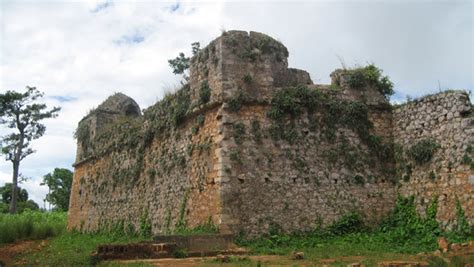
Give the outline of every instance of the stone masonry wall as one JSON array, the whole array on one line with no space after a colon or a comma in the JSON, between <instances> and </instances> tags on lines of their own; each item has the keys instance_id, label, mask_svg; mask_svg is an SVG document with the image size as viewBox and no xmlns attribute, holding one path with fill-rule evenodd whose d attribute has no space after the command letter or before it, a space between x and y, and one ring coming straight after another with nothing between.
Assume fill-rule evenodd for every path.
<instances>
[{"instance_id":1,"label":"stone masonry wall","mask_svg":"<svg viewBox=\"0 0 474 267\"><path fill-rule=\"evenodd\" d=\"M425 97L407 103L395 108L393 112L393 131L394 141L398 148L398 168L401 184L400 192L405 195L414 195L419 211L423 213L429 203L434 197L438 197L439 203L438 218L445 226L452 226L456 213L456 200L458 199L465 212L467 218L470 223L474 224L474 174L472 161L474 141L474 118L468 94L462 91L449 91ZM410 157L410 148L424 140L432 140L438 147L434 153L432 159L425 163L419 164Z\"/></svg>"},{"instance_id":2,"label":"stone masonry wall","mask_svg":"<svg viewBox=\"0 0 474 267\"><path fill-rule=\"evenodd\" d=\"M215 140L218 136L218 128L215 119L217 108L206 113L203 123L197 131L193 129L195 121L189 121L183 127L166 138L157 138L148 146L144 149L142 158L136 155L137 151L129 148L120 149L107 154L97 159L93 159L76 166L72 189L69 222L69 227L81 229L87 231L95 231L102 227L107 228L122 222L127 228L130 223L135 229L139 229L140 218L145 217L151 221L153 233L168 233L178 225L180 220L186 220L189 227L205 223L210 219L217 223L220 219L220 199L218 187L215 181L217 173L214 169L217 160Z\"/></svg>"},{"instance_id":3,"label":"stone masonry wall","mask_svg":"<svg viewBox=\"0 0 474 267\"><path fill-rule=\"evenodd\" d=\"M421 212L433 195L438 195L440 202L439 219L449 226L455 215L454 204L458 198L471 224L474 216L472 158L473 129L471 107L467 94L455 91L431 96L394 108L373 85L351 88L346 69L333 72L331 85L315 85L306 71L288 68L288 51L284 45L270 37L256 32L230 31L224 33L191 58L189 83L141 113L135 101L121 94L113 95L80 122L76 134L78 145L68 221L68 227L90 232L115 227L139 229L144 220L150 222L153 234L167 234L180 227L193 227L210 222L218 226L221 232L244 233L255 236L276 228L288 232L311 229L319 225L327 225L349 212L361 212L367 222L377 221L394 208L397 193L415 195ZM412 145L423 139L433 139L439 146L432 159L422 165L415 165L409 152Z\"/></svg>"}]
</instances>

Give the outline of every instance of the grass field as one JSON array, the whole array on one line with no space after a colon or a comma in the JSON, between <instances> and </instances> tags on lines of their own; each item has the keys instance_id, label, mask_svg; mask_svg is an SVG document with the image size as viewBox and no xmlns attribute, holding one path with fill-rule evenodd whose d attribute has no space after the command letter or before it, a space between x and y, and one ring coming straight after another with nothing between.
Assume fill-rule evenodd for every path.
<instances>
[{"instance_id":1,"label":"grass field","mask_svg":"<svg viewBox=\"0 0 474 267\"><path fill-rule=\"evenodd\" d=\"M0 244L5 243L10 243L16 240L29 239L29 240L42 239L62 234L65 230L67 214L64 212L59 212L49 213L34 211L26 211L22 213L14 215L6 214L0 214Z\"/></svg>"},{"instance_id":2,"label":"grass field","mask_svg":"<svg viewBox=\"0 0 474 267\"><path fill-rule=\"evenodd\" d=\"M24 256L25 263L28 265L34 265L40 263L41 265L58 266L78 266L91 265L94 263L89 255L96 249L98 245L103 244L126 243L143 241L148 239L136 236L120 236L112 234L83 234L75 232L68 232L49 240L48 245L40 251Z\"/></svg>"},{"instance_id":3,"label":"grass field","mask_svg":"<svg viewBox=\"0 0 474 267\"><path fill-rule=\"evenodd\" d=\"M421 217L416 213L413 198L400 198L393 213L377 226L367 227L358 213L350 213L326 227L318 227L310 232L285 234L278 225L271 225L269 232L259 238L249 239L242 235L235 240L238 245L250 249L251 253L248 258L233 258L228 265L235 266L296 265L320 265L326 260L331 260L330 266L345 266L352 262L359 262L369 266L375 266L379 261L394 260L408 260L429 262L431 266L449 266L442 258L427 253L437 249L437 240L441 235L453 242L462 242L474 239L474 232L463 217L463 212L459 212L457 227L449 232L442 231L436 221L436 201L427 209L427 216ZM87 266L95 264L90 254L101 244L129 243L150 240L150 237L143 236L143 231L127 235L123 225L110 232L84 234L66 231L66 213L57 213L29 212L17 215L0 215L0 243L8 243L16 240L39 239L49 238L43 247L16 255L16 261L25 265L72 266ZM450 266L462 266L474 262L474 251L468 255L443 255L451 260ZM213 260L178 259L193 265L218 265L223 263ZM304 252L304 260L299 262L292 261L289 256L295 251ZM216 231L215 227L200 227L197 232ZM128 263L126 265L137 266L149 266L150 263ZM102 262L98 265L109 266L116 266L118 263ZM194 231L183 231L188 235ZM2 245L0 245L0 257L2 253Z\"/></svg>"}]
</instances>

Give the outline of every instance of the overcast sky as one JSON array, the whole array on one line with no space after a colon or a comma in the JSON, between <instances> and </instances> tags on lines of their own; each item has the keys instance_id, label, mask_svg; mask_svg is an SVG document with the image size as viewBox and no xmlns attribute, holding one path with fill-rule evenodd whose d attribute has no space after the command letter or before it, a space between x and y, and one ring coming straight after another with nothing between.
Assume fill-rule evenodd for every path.
<instances>
[{"instance_id":1,"label":"overcast sky","mask_svg":"<svg viewBox=\"0 0 474 267\"><path fill-rule=\"evenodd\" d=\"M397 101L405 99L407 95L414 97L448 88L473 89L474 81L473 1L327 1L321 2L272 1L183 2L131 1L16 1L0 0L0 93L9 90L24 90L26 85L35 86L45 93L45 102L50 106L63 107L58 118L46 121L47 134L32 144L38 152L21 162L21 172L33 179L20 185L27 189L32 199L42 206L47 189L39 185L42 176L57 167L72 169L76 148L73 132L79 120L92 108L98 105L110 94L120 91L134 98L143 109L162 98L164 92L172 90L178 83L178 78L171 73L167 60L184 51L190 54L190 44L198 40L203 46L226 30L234 29L263 32L283 42L290 52L289 66L309 71L314 83L329 83L329 73L341 66L341 61L348 66L361 65L371 62L382 68L395 84L396 95L392 98ZM11 180L11 164L0 159L0 185ZM0 129L1 134L7 133L7 129Z\"/></svg>"}]
</instances>

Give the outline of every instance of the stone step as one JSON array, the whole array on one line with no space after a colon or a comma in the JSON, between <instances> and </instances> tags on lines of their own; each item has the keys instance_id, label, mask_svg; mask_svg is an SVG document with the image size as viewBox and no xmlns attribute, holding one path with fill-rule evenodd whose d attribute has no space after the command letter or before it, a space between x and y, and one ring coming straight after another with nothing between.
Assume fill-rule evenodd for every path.
<instances>
[{"instance_id":1,"label":"stone step","mask_svg":"<svg viewBox=\"0 0 474 267\"><path fill-rule=\"evenodd\" d=\"M227 234L201 234L199 235L192 235L188 236L178 235L165 235L155 236L154 239L155 243L175 243L178 249L183 249L190 252L199 252L222 251L227 250L235 248L233 235Z\"/></svg>"},{"instance_id":2,"label":"stone step","mask_svg":"<svg viewBox=\"0 0 474 267\"><path fill-rule=\"evenodd\" d=\"M238 248L233 242L233 235L207 234L204 235L180 236L178 235L156 236L152 242L146 242L127 244L113 244L99 245L96 252L92 254L93 258L97 260L126 259L147 259L172 258L176 256L176 253L181 252L188 257L192 257L215 256L219 254L235 255L248 253L246 250Z\"/></svg>"}]
</instances>

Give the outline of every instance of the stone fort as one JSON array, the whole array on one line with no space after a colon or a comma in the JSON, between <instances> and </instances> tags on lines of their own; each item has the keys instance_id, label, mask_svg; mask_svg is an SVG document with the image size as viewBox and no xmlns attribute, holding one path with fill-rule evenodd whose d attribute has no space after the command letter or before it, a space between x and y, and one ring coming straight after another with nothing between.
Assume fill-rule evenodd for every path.
<instances>
[{"instance_id":1,"label":"stone fort","mask_svg":"<svg viewBox=\"0 0 474 267\"><path fill-rule=\"evenodd\" d=\"M414 197L418 211L423 214L431 200L438 198L438 221L447 228L456 220L456 203L460 203L470 224L474 224L474 180L473 145L474 119L469 95L463 91L450 90L412 100L400 105L391 105L378 80L352 69L339 69L331 73L331 85L314 84L306 71L288 68L288 51L284 45L268 36L257 32L227 31L190 59L189 80L183 87L142 112L135 101L120 93L114 94L81 120L76 131L78 144L68 221L68 227L92 232L118 223L138 229L142 219L150 222L153 235L171 233L178 227L194 227L208 223L216 225L221 232L254 235L265 233L275 224L286 232L310 230L319 225L327 225L350 212L359 212L367 222L376 222L393 210L398 195Z\"/></svg>"}]
</instances>

